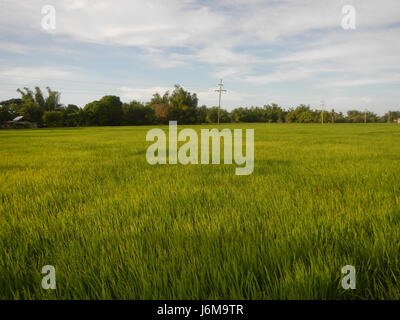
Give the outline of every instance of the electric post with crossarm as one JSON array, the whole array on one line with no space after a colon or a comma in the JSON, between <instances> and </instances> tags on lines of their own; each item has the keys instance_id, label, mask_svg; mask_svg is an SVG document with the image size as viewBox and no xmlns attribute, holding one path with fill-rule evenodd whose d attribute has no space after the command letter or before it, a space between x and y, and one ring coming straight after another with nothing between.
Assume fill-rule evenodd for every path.
<instances>
[{"instance_id":1,"label":"electric post with crossarm","mask_svg":"<svg viewBox=\"0 0 400 320\"><path fill-rule=\"evenodd\" d=\"M219 85L218 83L219 89L214 91L219 92L219 96L218 113L218 125L220 122L220 112L221 100L221 96L222 92L223 92L227 93L226 92L228 91L223 89L223 83L221 78Z\"/></svg>"}]
</instances>

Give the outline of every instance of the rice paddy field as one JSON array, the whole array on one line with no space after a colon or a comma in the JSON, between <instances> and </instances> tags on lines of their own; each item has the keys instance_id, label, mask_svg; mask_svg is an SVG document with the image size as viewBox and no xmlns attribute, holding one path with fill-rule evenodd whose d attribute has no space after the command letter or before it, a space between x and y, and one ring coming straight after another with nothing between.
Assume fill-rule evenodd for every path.
<instances>
[{"instance_id":1,"label":"rice paddy field","mask_svg":"<svg viewBox=\"0 0 400 320\"><path fill-rule=\"evenodd\" d=\"M255 162L253 175L235 176L236 165L149 165L146 160L146 151L151 142L146 142L146 132L154 127L110 127L10 130L0 130L0 299L400 299L400 125L388 124L232 124L216 126L177 126L181 128L255 129ZM53 265L56 270L56 290L44 290L41 285L42 277L41 270L44 265ZM356 290L344 290L341 285L343 275L341 270L346 264L356 267ZM158 126L168 132L168 126Z\"/></svg>"}]
</instances>

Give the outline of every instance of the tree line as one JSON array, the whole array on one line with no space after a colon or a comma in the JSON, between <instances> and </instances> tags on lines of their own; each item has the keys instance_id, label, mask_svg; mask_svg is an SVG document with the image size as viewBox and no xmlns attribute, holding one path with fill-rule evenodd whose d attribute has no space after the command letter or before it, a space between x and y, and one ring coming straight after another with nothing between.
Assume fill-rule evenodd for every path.
<instances>
[{"instance_id":1,"label":"tree line","mask_svg":"<svg viewBox=\"0 0 400 320\"><path fill-rule=\"evenodd\" d=\"M105 96L98 100L90 102L81 108L73 104L64 105L60 103L60 93L47 87L47 96L38 86L33 90L26 88L17 90L21 97L0 102L0 124L10 120L19 115L41 127L106 126L167 124L169 120L177 120L179 124L218 123L218 107L198 106L198 99L196 94L187 91L177 84L172 92L167 91L163 94L155 93L150 101L145 103L134 100L128 103L123 103L118 96L110 95ZM315 123L322 122L349 123L376 122L390 122L400 118L400 111L389 111L383 117L368 111L350 110L345 115L341 112L313 109L308 105L302 104L293 108L285 109L275 104L269 104L262 107L238 107L229 112L223 108L219 112L219 121L223 123L240 122L295 123Z\"/></svg>"}]
</instances>

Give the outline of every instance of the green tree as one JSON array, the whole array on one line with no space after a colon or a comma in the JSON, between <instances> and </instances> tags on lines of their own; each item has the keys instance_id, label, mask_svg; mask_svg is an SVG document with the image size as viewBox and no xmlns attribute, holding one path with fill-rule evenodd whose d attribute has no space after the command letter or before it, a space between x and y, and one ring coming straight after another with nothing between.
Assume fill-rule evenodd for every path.
<instances>
[{"instance_id":1,"label":"green tree","mask_svg":"<svg viewBox=\"0 0 400 320\"><path fill-rule=\"evenodd\" d=\"M61 106L60 101L61 94L59 92L51 90L48 86L47 89L48 95L45 99L44 97L44 107L46 111L48 111L59 110ZM41 93L40 89L37 87L34 89L39 90L40 94Z\"/></svg>"},{"instance_id":2,"label":"green tree","mask_svg":"<svg viewBox=\"0 0 400 320\"><path fill-rule=\"evenodd\" d=\"M16 111L17 111L18 107L22 105L22 99L16 98L11 98L13 99L5 100L0 102L0 105L3 106L9 107L15 111ZM11 106L14 106L14 108L11 108ZM15 110L14 109L15 107Z\"/></svg>"},{"instance_id":3,"label":"green tree","mask_svg":"<svg viewBox=\"0 0 400 320\"><path fill-rule=\"evenodd\" d=\"M218 107L212 107L207 110L207 114L206 121L209 123L217 123L218 121ZM227 123L232 122L229 112L223 109L220 109L220 123Z\"/></svg>"},{"instance_id":4,"label":"green tree","mask_svg":"<svg viewBox=\"0 0 400 320\"><path fill-rule=\"evenodd\" d=\"M197 123L206 123L207 119L207 110L208 110L206 106L204 105L202 105L202 106L198 108L197 115Z\"/></svg>"},{"instance_id":5,"label":"green tree","mask_svg":"<svg viewBox=\"0 0 400 320\"><path fill-rule=\"evenodd\" d=\"M310 110L305 110L301 112L300 112L297 117L297 122L300 123L312 123L313 121L314 115L312 111Z\"/></svg>"},{"instance_id":6,"label":"green tree","mask_svg":"<svg viewBox=\"0 0 400 320\"><path fill-rule=\"evenodd\" d=\"M92 126L100 125L99 120L100 105L99 101L92 101L84 106L83 110L84 112L84 121L85 125Z\"/></svg>"},{"instance_id":7,"label":"green tree","mask_svg":"<svg viewBox=\"0 0 400 320\"><path fill-rule=\"evenodd\" d=\"M32 101L26 101L19 107L18 112L19 114L23 116L29 121L34 122L40 124L42 124L42 117L44 112L37 103L36 103Z\"/></svg>"},{"instance_id":8,"label":"green tree","mask_svg":"<svg viewBox=\"0 0 400 320\"><path fill-rule=\"evenodd\" d=\"M150 106L157 104L168 104L169 102L169 91L166 91L162 96L158 93L153 94L153 96L149 103L147 104Z\"/></svg>"},{"instance_id":9,"label":"green tree","mask_svg":"<svg viewBox=\"0 0 400 320\"><path fill-rule=\"evenodd\" d=\"M300 105L294 109L289 109L289 111L286 115L286 122L291 122L308 123L313 122L315 117L315 113L310 109L310 106L302 104Z\"/></svg>"},{"instance_id":10,"label":"green tree","mask_svg":"<svg viewBox=\"0 0 400 320\"><path fill-rule=\"evenodd\" d=\"M347 113L347 118L348 122L356 123L360 123L364 122L364 115L361 111L355 110L349 110Z\"/></svg>"},{"instance_id":11,"label":"green tree","mask_svg":"<svg viewBox=\"0 0 400 320\"><path fill-rule=\"evenodd\" d=\"M87 125L94 126L98 125L103 126L110 126L121 125L123 118L122 103L119 97L115 96L105 96L98 101L94 101L89 103L84 107L85 117L85 121Z\"/></svg>"},{"instance_id":12,"label":"green tree","mask_svg":"<svg viewBox=\"0 0 400 320\"><path fill-rule=\"evenodd\" d=\"M100 99L99 124L102 125L108 125L112 126L119 125L122 123L123 114L122 109L122 103L119 97L109 95L104 97Z\"/></svg>"},{"instance_id":13,"label":"green tree","mask_svg":"<svg viewBox=\"0 0 400 320\"><path fill-rule=\"evenodd\" d=\"M167 124L169 119L169 91L166 91L162 97L159 93L155 93L152 98L146 105L146 106L151 108L154 110L156 117L157 122L160 123Z\"/></svg>"},{"instance_id":14,"label":"green tree","mask_svg":"<svg viewBox=\"0 0 400 320\"><path fill-rule=\"evenodd\" d=\"M52 90L48 87L46 87L48 93L47 97L44 96L40 88L36 86L34 92L28 88L25 87L24 90L18 89L16 90L22 95L22 103L28 103L33 102L37 104L43 112L48 111L56 110L61 107L60 100L60 93Z\"/></svg>"},{"instance_id":15,"label":"green tree","mask_svg":"<svg viewBox=\"0 0 400 320\"><path fill-rule=\"evenodd\" d=\"M52 90L48 87L47 88L48 95L46 98L39 87L35 87L35 91L30 90L30 89L25 87L23 90L17 88L17 92L21 94L21 103L18 107L18 113L24 116L27 120L38 123L40 126L42 123L42 119L44 112L49 111L59 110L61 106L60 101L60 93Z\"/></svg>"},{"instance_id":16,"label":"green tree","mask_svg":"<svg viewBox=\"0 0 400 320\"><path fill-rule=\"evenodd\" d=\"M284 110L276 104L272 103L274 104L264 106L264 115L266 122L284 122L285 120L285 116L286 114Z\"/></svg>"},{"instance_id":17,"label":"green tree","mask_svg":"<svg viewBox=\"0 0 400 320\"><path fill-rule=\"evenodd\" d=\"M0 125L4 122L14 119L17 115L17 113L12 109L8 106L2 105L0 105Z\"/></svg>"},{"instance_id":18,"label":"green tree","mask_svg":"<svg viewBox=\"0 0 400 320\"><path fill-rule=\"evenodd\" d=\"M398 119L400 119L400 111L389 111L384 115L382 120L385 122L389 122L390 123Z\"/></svg>"},{"instance_id":19,"label":"green tree","mask_svg":"<svg viewBox=\"0 0 400 320\"><path fill-rule=\"evenodd\" d=\"M178 123L189 124L196 123L197 119L197 111L198 99L196 94L188 92L178 85L175 85L175 89L169 97L169 119L178 121Z\"/></svg>"},{"instance_id":20,"label":"green tree","mask_svg":"<svg viewBox=\"0 0 400 320\"><path fill-rule=\"evenodd\" d=\"M77 106L72 104L68 104L66 108L62 108L63 116L63 124L64 126L73 127L80 125L80 113L81 109Z\"/></svg>"},{"instance_id":21,"label":"green tree","mask_svg":"<svg viewBox=\"0 0 400 320\"><path fill-rule=\"evenodd\" d=\"M43 124L48 127L59 127L63 125L63 112L59 111L45 111L43 115Z\"/></svg>"},{"instance_id":22,"label":"green tree","mask_svg":"<svg viewBox=\"0 0 400 320\"><path fill-rule=\"evenodd\" d=\"M143 125L154 124L156 121L156 114L154 109L139 102L134 100L128 104L124 103L122 107L123 113L123 124L128 125Z\"/></svg>"}]
</instances>

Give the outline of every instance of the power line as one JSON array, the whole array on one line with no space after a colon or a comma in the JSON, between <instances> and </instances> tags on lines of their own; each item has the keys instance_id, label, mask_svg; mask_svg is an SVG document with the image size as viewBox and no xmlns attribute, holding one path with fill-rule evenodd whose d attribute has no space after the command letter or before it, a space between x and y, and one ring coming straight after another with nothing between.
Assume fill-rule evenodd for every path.
<instances>
[{"instance_id":1,"label":"power line","mask_svg":"<svg viewBox=\"0 0 400 320\"><path fill-rule=\"evenodd\" d=\"M223 83L221 78L219 85L218 83L219 88L218 90L214 90L219 93L219 97L218 112L218 122L217 122L219 125L220 121L220 112L221 100L221 96L222 92L226 92L228 91L223 89Z\"/></svg>"}]
</instances>

